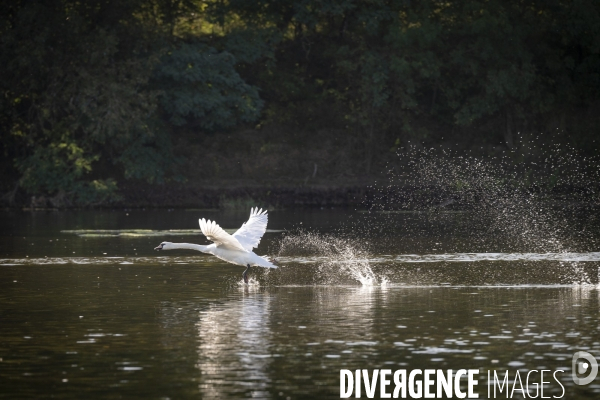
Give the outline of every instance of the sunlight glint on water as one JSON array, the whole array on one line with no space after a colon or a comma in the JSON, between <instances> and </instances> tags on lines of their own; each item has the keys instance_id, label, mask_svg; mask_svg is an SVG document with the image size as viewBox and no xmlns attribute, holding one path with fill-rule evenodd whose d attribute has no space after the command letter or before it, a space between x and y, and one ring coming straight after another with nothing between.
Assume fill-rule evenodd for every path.
<instances>
[{"instance_id":1,"label":"sunlight glint on water","mask_svg":"<svg viewBox=\"0 0 600 400\"><path fill-rule=\"evenodd\" d=\"M45 213L6 213L0 243L0 379L5 383L0 398L43 398L50 394L63 399L98 398L339 398L339 369L408 368L478 368L484 376L489 369L564 369L563 380L569 399L598 398L600 384L577 387L569 380L571 355L582 348L600 358L600 291L598 285L600 219L593 202L555 202L542 191L506 186L506 167L465 158L449 162L421 159L407 175L399 165L394 171L415 188L402 198L382 191L371 209L361 213L344 210L275 211L257 253L274 256L281 268L274 270L251 268L250 285L241 284L241 268L205 255L185 251L159 255L152 250L163 235L174 241L204 243L196 224L208 211L84 211ZM246 210L231 213L209 212L230 231L248 214ZM568 183L583 182L574 174Z\"/></svg>"}]
</instances>

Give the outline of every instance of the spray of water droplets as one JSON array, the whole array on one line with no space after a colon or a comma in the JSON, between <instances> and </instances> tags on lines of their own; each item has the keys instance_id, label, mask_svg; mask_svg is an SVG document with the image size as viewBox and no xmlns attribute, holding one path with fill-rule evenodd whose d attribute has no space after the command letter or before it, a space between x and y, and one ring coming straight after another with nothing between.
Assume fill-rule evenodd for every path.
<instances>
[{"instance_id":1,"label":"spray of water droplets","mask_svg":"<svg viewBox=\"0 0 600 400\"><path fill-rule=\"evenodd\" d=\"M422 150L399 154L398 164L391 167L389 183L378 187L378 194L370 202L371 210L422 210L420 217L429 221L441 219L440 214L450 211L464 211L468 221L463 238L471 248L451 249L446 251L474 251L477 247L479 251L561 253L580 251L595 251L597 247L597 236L589 234L590 218L599 207L600 171L598 160L574 156L574 152L564 151L556 146L549 149L537 149L535 154L526 156L513 153L500 157L483 159L475 157L454 155L446 151ZM563 263L564 268L571 268L572 283L585 283L590 280L578 262ZM383 219L380 223L384 231L389 221Z\"/></svg>"},{"instance_id":2,"label":"spray of water droplets","mask_svg":"<svg viewBox=\"0 0 600 400\"><path fill-rule=\"evenodd\" d=\"M371 268L369 261L371 257L364 244L354 240L332 235L325 235L313 232L300 231L285 236L280 240L276 260L284 261L293 256L295 261L302 263L302 256L306 257L309 264L306 268L298 269L296 274L292 275L288 274L289 283L307 280L313 284L331 285L336 284L354 284L358 282L364 285L386 284L385 277L378 277ZM307 276L298 276L303 274Z\"/></svg>"},{"instance_id":3,"label":"spray of water droplets","mask_svg":"<svg viewBox=\"0 0 600 400\"><path fill-rule=\"evenodd\" d=\"M334 234L325 235L304 231L286 235L279 244L276 257L285 263L304 264L303 268L294 268L295 273L280 274L278 283L346 284L359 282L366 285L391 283L398 284L438 284L442 282L456 284L525 284L537 282L584 284L598 281L596 262L560 261L538 264L526 261L515 263L507 259L499 270L498 264L475 263L454 265L441 262L436 266L411 266L409 262L374 262L379 258L404 252L426 254L453 254L465 252L512 254L560 254L597 251L600 222L597 217L600 206L600 170L598 160L579 157L556 146L549 148L523 147L520 155L515 152L501 156L485 158L453 154L447 151L422 150L399 153L397 163L390 166L389 180L376 185L364 201L367 211L360 217L355 217Z\"/></svg>"}]
</instances>

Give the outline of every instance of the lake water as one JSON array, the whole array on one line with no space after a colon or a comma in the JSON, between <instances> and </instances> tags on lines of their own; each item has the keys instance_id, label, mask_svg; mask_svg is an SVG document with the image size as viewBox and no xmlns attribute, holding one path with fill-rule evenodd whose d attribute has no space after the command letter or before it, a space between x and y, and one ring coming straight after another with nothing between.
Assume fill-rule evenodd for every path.
<instances>
[{"instance_id":1,"label":"lake water","mask_svg":"<svg viewBox=\"0 0 600 400\"><path fill-rule=\"evenodd\" d=\"M156 252L152 249L162 241L207 243L198 231L197 218L215 219L224 229L237 229L247 218L247 211L223 212L208 210L9 212L1 213L0 268L0 399L58 399L124 398L129 399L244 398L340 398L340 370L478 369L478 398L488 398L487 372L508 373L511 390L518 370L523 381L531 370L564 371L545 376L544 395L572 399L591 399L600 397L600 378L587 385L575 385L571 376L573 353L585 350L600 359L599 225L597 214L575 213L568 218L573 223L571 234L552 235L540 230L490 234L490 221L467 212L402 213L325 210L272 211L269 215L269 228L256 253L274 256L281 268L271 271L252 269L250 285L242 285L241 268L203 254L186 251ZM533 397L540 377L533 373L528 390ZM518 386L513 398L525 398Z\"/></svg>"}]
</instances>

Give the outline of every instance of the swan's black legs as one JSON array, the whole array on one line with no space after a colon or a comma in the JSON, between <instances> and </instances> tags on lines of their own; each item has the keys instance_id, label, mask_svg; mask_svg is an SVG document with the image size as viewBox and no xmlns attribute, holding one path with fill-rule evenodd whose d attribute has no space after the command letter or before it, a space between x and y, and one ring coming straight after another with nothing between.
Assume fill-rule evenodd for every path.
<instances>
[{"instance_id":1,"label":"swan's black legs","mask_svg":"<svg viewBox=\"0 0 600 400\"><path fill-rule=\"evenodd\" d=\"M250 268L250 264L247 264L247 267L243 273L243 279L246 284L248 283L248 278L247 274Z\"/></svg>"}]
</instances>

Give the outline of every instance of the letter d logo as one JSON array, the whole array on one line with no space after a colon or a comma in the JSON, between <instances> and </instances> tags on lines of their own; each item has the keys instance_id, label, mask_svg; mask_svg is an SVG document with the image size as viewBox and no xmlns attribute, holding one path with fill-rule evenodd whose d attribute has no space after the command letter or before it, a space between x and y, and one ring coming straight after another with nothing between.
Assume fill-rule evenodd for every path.
<instances>
[{"instance_id":1,"label":"letter d logo","mask_svg":"<svg viewBox=\"0 0 600 400\"><path fill-rule=\"evenodd\" d=\"M598 365L597 361L593 355L587 352L583 351L579 351L574 354L572 360L572 377L575 384L580 385L586 385L592 382L596 377L598 373ZM582 375L588 373L589 370L589 375L583 378L579 378L578 375ZM581 359L587 360L583 362Z\"/></svg>"}]
</instances>

